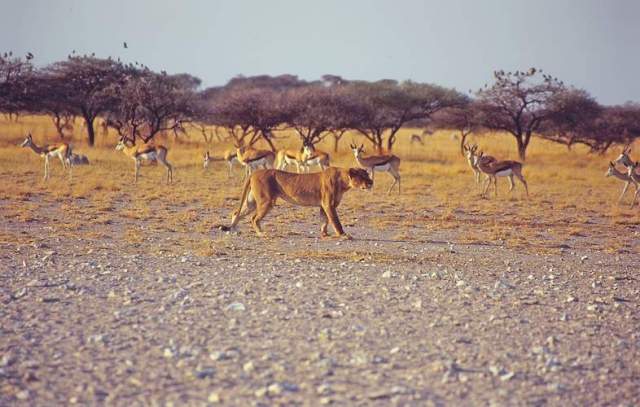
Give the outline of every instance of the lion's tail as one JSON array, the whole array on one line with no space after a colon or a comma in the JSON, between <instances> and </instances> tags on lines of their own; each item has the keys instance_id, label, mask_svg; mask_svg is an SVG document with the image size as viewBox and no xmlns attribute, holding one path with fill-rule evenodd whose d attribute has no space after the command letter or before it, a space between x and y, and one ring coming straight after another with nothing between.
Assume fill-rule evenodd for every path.
<instances>
[{"instance_id":1,"label":"lion's tail","mask_svg":"<svg viewBox=\"0 0 640 407\"><path fill-rule=\"evenodd\" d=\"M250 176L246 178L244 186L243 185L243 190L238 209L233 213L232 220L230 226L226 226L222 225L218 227L224 231L229 231L233 229L237 224L240 219L240 215L241 211L250 189L250 184L251 178Z\"/></svg>"}]
</instances>

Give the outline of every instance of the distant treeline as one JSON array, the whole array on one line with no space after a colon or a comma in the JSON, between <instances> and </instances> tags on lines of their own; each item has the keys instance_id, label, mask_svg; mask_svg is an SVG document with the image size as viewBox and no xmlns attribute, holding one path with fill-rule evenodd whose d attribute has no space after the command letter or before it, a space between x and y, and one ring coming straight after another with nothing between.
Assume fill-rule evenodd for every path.
<instances>
[{"instance_id":1,"label":"distant treeline","mask_svg":"<svg viewBox=\"0 0 640 407\"><path fill-rule=\"evenodd\" d=\"M640 135L640 105L633 103L617 106L601 106L588 92L565 85L562 81L535 68L513 72L495 71L492 83L468 95L437 85L407 81L383 80L372 82L346 79L335 75L326 75L316 81L304 81L293 75L236 77L223 86L201 89L201 80L189 74L170 75L165 72L154 72L144 65L88 56L69 55L68 59L37 69L33 64L33 54L22 58L6 53L0 56L0 111L11 118L23 114L44 114L51 117L61 137L76 117L81 117L86 123L88 143L94 145L96 125L114 129L121 137L148 142L160 132L172 131L179 135L188 126L199 128L205 138L212 137L211 128L225 128L236 144L252 144L262 139L273 148L274 130L293 129L303 142L314 144L329 136L334 138L336 148L345 131L357 132L367 139L379 150L392 150L399 130L404 126L424 127L428 132L443 129L459 130L461 146L469 134L500 131L514 136L522 160L533 135L569 146L579 143L589 146L592 151L605 152L612 144L627 144Z\"/></svg>"}]
</instances>

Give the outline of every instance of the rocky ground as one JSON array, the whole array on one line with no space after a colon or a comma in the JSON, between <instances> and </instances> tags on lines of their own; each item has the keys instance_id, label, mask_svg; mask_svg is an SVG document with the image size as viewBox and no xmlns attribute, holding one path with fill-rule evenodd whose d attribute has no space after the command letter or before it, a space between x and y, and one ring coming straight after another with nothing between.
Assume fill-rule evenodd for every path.
<instances>
[{"instance_id":1,"label":"rocky ground","mask_svg":"<svg viewBox=\"0 0 640 407\"><path fill-rule=\"evenodd\" d=\"M354 241L318 240L318 223L309 210L288 229L274 224L287 218L290 207L278 207L264 227L277 230L267 239L256 238L244 222L237 233L190 231L190 238L204 241L205 252L182 247L183 234L170 233L140 222L144 239L136 244L121 238L127 219L87 225L76 233L60 233L51 217L38 222L3 217L0 250L0 405L201 405L221 403L225 405L636 405L640 404L640 257L632 253L610 254L597 250L593 236L576 236L555 251L505 246L502 241L462 243L465 230L433 231L389 225L387 229L375 229L356 222L348 209L341 209ZM223 216L227 208L206 215Z\"/></svg>"}]
</instances>

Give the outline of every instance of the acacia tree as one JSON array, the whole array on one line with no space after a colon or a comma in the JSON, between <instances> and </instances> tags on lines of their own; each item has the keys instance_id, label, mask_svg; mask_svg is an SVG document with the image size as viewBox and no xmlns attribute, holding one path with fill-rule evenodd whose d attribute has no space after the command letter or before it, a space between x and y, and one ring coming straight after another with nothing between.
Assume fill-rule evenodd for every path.
<instances>
[{"instance_id":1,"label":"acacia tree","mask_svg":"<svg viewBox=\"0 0 640 407\"><path fill-rule=\"evenodd\" d=\"M113 83L123 79L123 65L110 59L102 59L91 56L69 56L67 60L56 62L43 69L43 73L51 80L51 85L56 87L51 89L52 94L60 96L66 107L70 111L84 119L86 126L89 146L93 146L95 142L95 133L94 122L98 116L108 110L114 102L114 95L107 91Z\"/></svg>"},{"instance_id":2,"label":"acacia tree","mask_svg":"<svg viewBox=\"0 0 640 407\"><path fill-rule=\"evenodd\" d=\"M295 130L304 145L315 145L331 133L341 131L351 125L350 118L352 110L352 101L342 88L334 87L326 87L316 83L290 90L286 96L288 109L285 115L288 119L287 125Z\"/></svg>"},{"instance_id":3,"label":"acacia tree","mask_svg":"<svg viewBox=\"0 0 640 407\"><path fill-rule=\"evenodd\" d=\"M449 107L457 106L464 103L464 97L457 91L430 84L424 84L407 81L401 83L391 80L384 80L376 82L351 82L347 85L359 96L366 108L367 115L355 129L370 141L378 151L384 150L384 144L386 139L386 150L391 151L396 140L397 132L408 122L427 119L440 110Z\"/></svg>"},{"instance_id":4,"label":"acacia tree","mask_svg":"<svg viewBox=\"0 0 640 407\"><path fill-rule=\"evenodd\" d=\"M494 72L495 83L480 90L476 93L478 100L478 105L482 125L488 129L508 132L516 139L519 156L523 161L526 157L526 150L530 142L533 133L537 131L551 115L550 102L556 94L564 89L563 83L556 78L545 74L535 68L532 68L526 72L510 72L498 71Z\"/></svg>"},{"instance_id":5,"label":"acacia tree","mask_svg":"<svg viewBox=\"0 0 640 407\"><path fill-rule=\"evenodd\" d=\"M539 130L539 136L545 139L564 144L570 150L572 145L576 143L586 144L595 148L594 135L606 133L605 124L602 120L603 108L584 90L569 88L560 91L551 97L549 102L550 112L549 119L543 123Z\"/></svg>"},{"instance_id":6,"label":"acacia tree","mask_svg":"<svg viewBox=\"0 0 640 407\"><path fill-rule=\"evenodd\" d=\"M164 72L159 74L151 71L146 68L141 69L131 65L123 66L123 75L121 80L113 82L105 91L112 102L104 112L105 120L108 125L113 128L122 136L126 136L133 141L139 136L146 144L159 133L165 131L179 131L183 128L183 124L194 116L195 109L194 105L196 90L200 83L199 79L185 74L169 75Z\"/></svg>"},{"instance_id":7,"label":"acacia tree","mask_svg":"<svg viewBox=\"0 0 640 407\"><path fill-rule=\"evenodd\" d=\"M6 52L0 55L0 112L7 114L9 119L15 116L16 118L21 111L28 108L28 93L34 70L31 60L34 56L29 53L25 59L14 56L12 52Z\"/></svg>"},{"instance_id":8,"label":"acacia tree","mask_svg":"<svg viewBox=\"0 0 640 407\"><path fill-rule=\"evenodd\" d=\"M50 117L56 130L60 138L64 140L65 134L65 130L72 130L75 117L75 112L67 102L68 96L63 92L72 90L59 84L59 79L41 71L36 71L32 77L27 95L27 110L33 113L44 114Z\"/></svg>"},{"instance_id":9,"label":"acacia tree","mask_svg":"<svg viewBox=\"0 0 640 407\"><path fill-rule=\"evenodd\" d=\"M434 114L431 121L435 128L457 130L460 134L460 152L464 155L464 147L467 137L481 128L478 119L478 114L476 105L470 98L465 97L459 106L452 107L444 109Z\"/></svg>"}]
</instances>

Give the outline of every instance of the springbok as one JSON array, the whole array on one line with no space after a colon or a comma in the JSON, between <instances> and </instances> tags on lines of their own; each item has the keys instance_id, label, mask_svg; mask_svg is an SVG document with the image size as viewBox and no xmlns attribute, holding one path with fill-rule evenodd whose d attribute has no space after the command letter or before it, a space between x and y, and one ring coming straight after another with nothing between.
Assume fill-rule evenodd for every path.
<instances>
[{"instance_id":1,"label":"springbok","mask_svg":"<svg viewBox=\"0 0 640 407\"><path fill-rule=\"evenodd\" d=\"M160 145L156 146L148 146L140 148L132 141L122 136L114 150L123 151L124 154L134 160L135 164L135 182L138 181L140 165L143 161L154 162L160 162L167 170L167 183L171 183L173 180L173 167L166 159L168 151L166 147Z\"/></svg>"},{"instance_id":2,"label":"springbok","mask_svg":"<svg viewBox=\"0 0 640 407\"><path fill-rule=\"evenodd\" d=\"M640 163L636 161L635 163L631 162L630 166L628 168L628 174L627 174L630 178L636 185L636 191L634 195L634 197L631 204L631 209L634 206L639 194L640 194L640 189L638 189L638 185L640 184L640 173L637 171L640 170Z\"/></svg>"},{"instance_id":3,"label":"springbok","mask_svg":"<svg viewBox=\"0 0 640 407\"><path fill-rule=\"evenodd\" d=\"M291 165L295 165L297 174L301 172L301 167L304 166L303 155L304 151L302 148L298 151L285 149L286 150L278 150L276 154L275 163L275 168L281 170L285 169Z\"/></svg>"},{"instance_id":4,"label":"springbok","mask_svg":"<svg viewBox=\"0 0 640 407\"><path fill-rule=\"evenodd\" d=\"M625 182L622 192L618 200L619 205L622 201L624 196L627 191L630 184L634 185L636 192L640 186L628 173L624 173L617 170L615 166L614 162L609 162L609 166L605 176L608 177L612 176L616 178Z\"/></svg>"},{"instance_id":5,"label":"springbok","mask_svg":"<svg viewBox=\"0 0 640 407\"><path fill-rule=\"evenodd\" d=\"M496 161L493 157L486 159L481 151L479 155L475 156L475 162L479 170L483 172L486 176L485 183L482 194L482 196L486 196L492 179L495 187L495 194L497 197L497 177L508 177L510 184L509 192L513 191L515 184L512 176L516 176L524 186L528 197L528 186L526 181L522 174L522 163L515 161L508 160L500 161Z\"/></svg>"},{"instance_id":6,"label":"springbok","mask_svg":"<svg viewBox=\"0 0 640 407\"><path fill-rule=\"evenodd\" d=\"M72 153L69 144L63 143L52 145L51 146L47 145L41 147L35 144L30 133L29 133L20 146L23 147L30 147L35 153L44 158L44 180L48 180L50 176L50 157L58 157L62 163L63 169L69 169L69 174L71 177L71 166L68 161Z\"/></svg>"},{"instance_id":7,"label":"springbok","mask_svg":"<svg viewBox=\"0 0 640 407\"><path fill-rule=\"evenodd\" d=\"M206 151L203 158L203 169L206 170L207 170L209 166L212 159L209 153L209 151Z\"/></svg>"},{"instance_id":8,"label":"springbok","mask_svg":"<svg viewBox=\"0 0 640 407\"><path fill-rule=\"evenodd\" d=\"M419 143L417 144L424 145L424 142L421 136L417 134L412 134L410 138L410 144Z\"/></svg>"},{"instance_id":9,"label":"springbok","mask_svg":"<svg viewBox=\"0 0 640 407\"><path fill-rule=\"evenodd\" d=\"M224 152L223 158L225 162L227 162L229 169L229 178L232 176L232 172L234 164L236 164L240 165L240 162L238 161L236 149L229 149Z\"/></svg>"},{"instance_id":10,"label":"springbok","mask_svg":"<svg viewBox=\"0 0 640 407\"><path fill-rule=\"evenodd\" d=\"M250 175L255 169L262 168L266 169L274 167L275 154L270 150L259 150L249 146L241 146L236 148L236 156L239 163L245 166L245 175Z\"/></svg>"},{"instance_id":11,"label":"springbok","mask_svg":"<svg viewBox=\"0 0 640 407\"><path fill-rule=\"evenodd\" d=\"M310 172L310 165L315 165L319 166L321 171L323 171L330 166L330 156L326 153L316 149L314 145L309 143L304 143L303 146L301 158L302 160L305 172Z\"/></svg>"},{"instance_id":12,"label":"springbok","mask_svg":"<svg viewBox=\"0 0 640 407\"><path fill-rule=\"evenodd\" d=\"M463 148L467 160L469 165L474 173L476 184L480 184L480 178L481 172L477 165L476 160L476 153L478 146L474 144L473 146L464 145ZM488 156L483 156L485 161L488 162L497 160L494 157L486 155Z\"/></svg>"},{"instance_id":13,"label":"springbok","mask_svg":"<svg viewBox=\"0 0 640 407\"><path fill-rule=\"evenodd\" d=\"M399 171L400 162L400 158L394 155L378 155L363 157L364 149L364 145L358 146L352 143L350 146L357 162L360 166L368 171L371 171L371 177L374 181L375 171L387 172L395 179L388 191L389 194L397 182L398 186L398 195L401 191L401 179Z\"/></svg>"}]
</instances>

